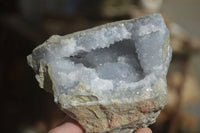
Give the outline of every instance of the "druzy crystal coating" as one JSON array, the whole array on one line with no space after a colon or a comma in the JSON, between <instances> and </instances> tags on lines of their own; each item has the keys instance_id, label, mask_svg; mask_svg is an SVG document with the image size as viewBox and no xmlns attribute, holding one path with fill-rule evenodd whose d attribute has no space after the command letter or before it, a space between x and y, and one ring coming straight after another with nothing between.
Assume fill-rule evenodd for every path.
<instances>
[{"instance_id":1,"label":"druzy crystal coating","mask_svg":"<svg viewBox=\"0 0 200 133\"><path fill-rule=\"evenodd\" d=\"M150 15L135 19L121 21L107 24L90 29L63 36L54 35L42 44L33 50L32 54L27 57L29 65L33 68L36 73L36 78L39 83L40 87L54 94L55 102L59 104L61 109L82 125L86 132L119 132L124 133L131 132L138 128L147 126L155 122L156 118L167 101L167 93L166 76L171 57L171 48L169 44L169 32L160 13Z\"/></svg>"}]
</instances>

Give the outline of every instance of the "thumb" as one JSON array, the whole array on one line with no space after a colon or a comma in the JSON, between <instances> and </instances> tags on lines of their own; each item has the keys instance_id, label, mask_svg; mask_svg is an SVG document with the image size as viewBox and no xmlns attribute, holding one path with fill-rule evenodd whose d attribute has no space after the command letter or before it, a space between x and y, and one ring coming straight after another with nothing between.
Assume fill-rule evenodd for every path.
<instances>
[{"instance_id":1,"label":"thumb","mask_svg":"<svg viewBox=\"0 0 200 133\"><path fill-rule=\"evenodd\" d=\"M152 130L149 128L140 128L142 129L138 129L135 133L152 133Z\"/></svg>"}]
</instances>

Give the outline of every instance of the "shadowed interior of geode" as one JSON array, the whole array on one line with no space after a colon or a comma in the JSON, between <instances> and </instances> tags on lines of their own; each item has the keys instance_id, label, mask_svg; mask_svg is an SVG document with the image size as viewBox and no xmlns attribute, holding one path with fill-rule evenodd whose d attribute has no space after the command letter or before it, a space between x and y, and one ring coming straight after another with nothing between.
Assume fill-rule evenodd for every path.
<instances>
[{"instance_id":1,"label":"shadowed interior of geode","mask_svg":"<svg viewBox=\"0 0 200 133\"><path fill-rule=\"evenodd\" d=\"M111 78L114 82L118 82L122 80L123 80L127 82L135 82L143 78L143 71L141 66L137 55L134 41L130 39L126 39L121 41L120 41L110 45L109 47L96 49L89 52L80 52L74 56L66 57L66 59L70 59L72 61L76 64L80 63L84 65L85 67L95 69L99 77L98 78L111 80Z\"/></svg>"}]
</instances>

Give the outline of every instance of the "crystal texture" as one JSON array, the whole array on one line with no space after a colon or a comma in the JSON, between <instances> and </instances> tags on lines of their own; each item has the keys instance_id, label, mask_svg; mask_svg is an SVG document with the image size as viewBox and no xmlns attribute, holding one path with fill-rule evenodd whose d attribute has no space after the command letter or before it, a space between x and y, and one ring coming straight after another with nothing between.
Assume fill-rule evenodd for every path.
<instances>
[{"instance_id":1,"label":"crystal texture","mask_svg":"<svg viewBox=\"0 0 200 133\"><path fill-rule=\"evenodd\" d=\"M116 22L107 24L90 29L63 36L54 35L42 44L33 50L32 54L27 57L29 65L33 68L36 74L36 78L39 83L40 87L54 94L55 102L59 104L62 110L82 125L86 132L119 133L129 133L139 128L147 126L154 123L161 110L167 102L167 93L166 76L171 57L171 48L169 44L169 32L160 13L139 18Z\"/></svg>"}]
</instances>

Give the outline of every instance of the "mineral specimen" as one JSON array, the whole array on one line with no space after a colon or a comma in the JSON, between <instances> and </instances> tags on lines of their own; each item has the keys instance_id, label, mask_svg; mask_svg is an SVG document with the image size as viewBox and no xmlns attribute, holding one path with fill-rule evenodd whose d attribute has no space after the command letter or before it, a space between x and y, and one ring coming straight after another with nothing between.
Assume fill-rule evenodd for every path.
<instances>
[{"instance_id":1,"label":"mineral specimen","mask_svg":"<svg viewBox=\"0 0 200 133\"><path fill-rule=\"evenodd\" d=\"M55 102L60 105L61 109L81 124L87 133L95 132L108 133L127 133L154 123L156 118L167 101L166 76L171 56L171 48L169 44L169 32L160 14L154 14L140 18L116 22L107 24L87 30L63 36L54 35L42 44L33 50L32 54L28 56L28 63L36 71L36 78L39 83L40 87L54 94Z\"/></svg>"}]
</instances>

